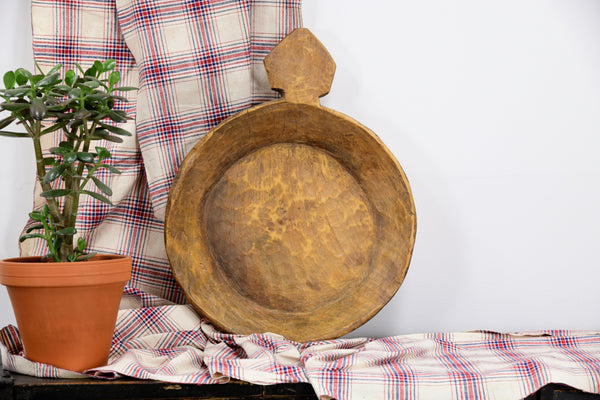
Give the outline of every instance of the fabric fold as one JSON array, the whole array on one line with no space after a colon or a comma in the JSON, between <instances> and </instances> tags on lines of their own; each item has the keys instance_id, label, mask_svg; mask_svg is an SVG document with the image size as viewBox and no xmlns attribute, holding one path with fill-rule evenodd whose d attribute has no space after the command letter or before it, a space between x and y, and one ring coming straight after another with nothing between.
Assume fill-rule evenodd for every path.
<instances>
[{"instance_id":1,"label":"fabric fold","mask_svg":"<svg viewBox=\"0 0 600 400\"><path fill-rule=\"evenodd\" d=\"M515 400L524 398L549 383L561 383L587 392L600 393L600 333L584 331L545 331L516 334L484 332L426 333L377 338L339 339L305 343L297 343L272 333L237 335L220 332L202 318L189 305L162 305L120 311L108 365L87 371L85 376L107 378L127 376L143 379L154 379L175 383L192 383L196 384L223 383L236 379L258 384L309 382L319 397L342 400L361 399L410 399L437 398ZM23 357L17 330L13 327L0 331L0 348L3 364L13 371L46 377L75 378L83 375L28 361Z\"/></svg>"},{"instance_id":2,"label":"fabric fold","mask_svg":"<svg viewBox=\"0 0 600 400\"><path fill-rule=\"evenodd\" d=\"M90 251L102 253L119 253L131 255L133 259L131 287L176 303L185 303L185 296L173 277L164 246L164 213L170 185L180 163L187 152L206 132L233 113L277 96L269 89L261 60L286 34L301 24L300 1L184 1L100 0L92 3L82 0L59 2L48 0L32 0L33 49L34 57L41 67L47 70L59 63L71 70L76 62L86 67L98 59L114 58L121 73L123 85L139 87L139 91L125 93L130 102L117 105L137 119L123 127L136 134L119 144L105 143L112 156L109 162L124 172L118 176L107 174L98 177L113 190L112 207L82 195L77 226L78 234L86 239ZM42 240L28 240L22 244L21 255L42 255L47 252ZM44 148L56 146L60 140L59 136L45 135ZM38 185L34 201L36 209L43 205Z\"/></svg>"},{"instance_id":3,"label":"fabric fold","mask_svg":"<svg viewBox=\"0 0 600 400\"><path fill-rule=\"evenodd\" d=\"M300 1L275 2L271 1L188 1L116 0L117 14L124 38L138 65L140 82L138 96L137 127L138 139L148 180L150 197L155 216L160 220L164 220L169 189L178 167L191 147L212 128L228 117L251 106L276 97L275 93L269 88L261 61L268 51L290 31L300 25Z\"/></svg>"},{"instance_id":4,"label":"fabric fold","mask_svg":"<svg viewBox=\"0 0 600 400\"><path fill-rule=\"evenodd\" d=\"M131 255L133 260L132 280L128 284L142 291L178 303L186 301L184 295L172 276L164 246L163 223L154 217L148 193L148 185L136 136L135 121L130 121L122 127L135 134L120 143L107 142L102 144L111 152L110 164L123 172L119 175L102 173L97 177L112 189L112 207L87 196L81 196L76 227L79 236L86 238L89 251L101 253L114 253ZM33 53L35 59L42 69L48 70L57 64L63 64L63 71L75 68L75 62L85 67L91 65L95 59L103 60L111 58L117 60L117 68L121 73L121 84L125 86L139 86L138 67L123 39L120 27L117 20L114 0L102 0L92 3L81 0L62 2L47 0L32 0ZM21 243L21 255L43 255L47 252L44 241L31 239ZM130 101L116 104L132 117L136 117L137 91L123 93ZM58 144L61 136L48 134L43 137L43 147L47 149ZM40 208L44 202L39 196L40 188L37 184L33 207Z\"/></svg>"}]
</instances>

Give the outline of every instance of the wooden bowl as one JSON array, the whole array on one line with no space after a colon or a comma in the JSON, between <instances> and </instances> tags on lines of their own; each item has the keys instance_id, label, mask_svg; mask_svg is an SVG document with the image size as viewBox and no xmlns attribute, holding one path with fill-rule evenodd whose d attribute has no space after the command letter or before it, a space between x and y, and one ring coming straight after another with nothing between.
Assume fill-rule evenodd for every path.
<instances>
[{"instance_id":1,"label":"wooden bowl","mask_svg":"<svg viewBox=\"0 0 600 400\"><path fill-rule=\"evenodd\" d=\"M274 332L296 341L309 341L339 337L353 330L371 318L390 300L402 283L408 268L415 240L416 216L409 184L397 160L374 133L347 116L321 106L318 98L329 91L335 66L326 50L308 30L299 28L286 37L264 60L271 87L284 93L285 99L259 105L229 118L206 135L186 156L171 187L165 222L166 249L174 275L195 308L218 328L227 332L242 334Z\"/></svg>"}]
</instances>

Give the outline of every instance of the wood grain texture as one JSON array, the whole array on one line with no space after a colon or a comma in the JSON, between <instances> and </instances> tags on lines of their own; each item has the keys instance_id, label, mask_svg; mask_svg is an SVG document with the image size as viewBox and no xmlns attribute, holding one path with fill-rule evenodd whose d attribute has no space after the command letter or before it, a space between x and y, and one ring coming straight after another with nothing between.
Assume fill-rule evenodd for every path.
<instances>
[{"instance_id":1,"label":"wood grain texture","mask_svg":"<svg viewBox=\"0 0 600 400\"><path fill-rule=\"evenodd\" d=\"M416 215L409 184L398 162L375 134L348 116L321 106L317 98L323 90L321 82L306 78L307 89L298 97L292 84L283 90L286 98L249 109L230 118L207 134L187 155L171 188L165 225L165 242L173 273L193 305L219 329L234 333L275 332L293 340L305 341L339 337L363 324L379 311L398 290L408 269L416 235ZM319 45L318 41L302 39L304 44ZM318 62L328 63L328 59L318 55ZM320 54L321 50L311 50L306 54ZM300 29L302 38L311 33Z\"/></svg>"},{"instance_id":2,"label":"wood grain texture","mask_svg":"<svg viewBox=\"0 0 600 400\"><path fill-rule=\"evenodd\" d=\"M373 241L374 225L368 200L360 187L339 163L324 152L303 144L281 143L264 147L242 158L228 169L221 178L209 191L205 205L206 233L210 249L220 267L241 295L271 309L309 312L324 301L331 301L351 290L354 283L364 278L367 273Z\"/></svg>"},{"instance_id":3,"label":"wood grain texture","mask_svg":"<svg viewBox=\"0 0 600 400\"><path fill-rule=\"evenodd\" d=\"M331 56L319 40L307 29L296 29L283 39L264 59L264 64L271 88L279 92L290 102L319 105L319 98L329 93L335 71L335 64Z\"/></svg>"}]
</instances>

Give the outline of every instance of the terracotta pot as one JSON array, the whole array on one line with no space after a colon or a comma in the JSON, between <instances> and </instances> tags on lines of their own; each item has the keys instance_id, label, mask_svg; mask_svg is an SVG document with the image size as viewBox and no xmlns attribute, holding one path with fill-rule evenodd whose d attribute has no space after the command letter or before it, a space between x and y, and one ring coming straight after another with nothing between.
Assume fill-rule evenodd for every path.
<instances>
[{"instance_id":1,"label":"terracotta pot","mask_svg":"<svg viewBox=\"0 0 600 400\"><path fill-rule=\"evenodd\" d=\"M0 283L6 286L13 308L23 343L26 357L33 361L49 364L68 370L79 371L104 365L107 363L118 310L124 285L130 279L132 261L130 256L98 255L86 261L74 263L41 262L39 257L26 257L0 260Z\"/></svg>"}]
</instances>

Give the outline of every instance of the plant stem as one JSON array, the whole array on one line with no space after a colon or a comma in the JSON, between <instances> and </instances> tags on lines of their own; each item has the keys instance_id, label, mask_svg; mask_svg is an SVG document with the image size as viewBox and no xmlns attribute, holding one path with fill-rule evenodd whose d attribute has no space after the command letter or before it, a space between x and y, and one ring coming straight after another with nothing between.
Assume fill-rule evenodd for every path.
<instances>
[{"instance_id":1,"label":"plant stem","mask_svg":"<svg viewBox=\"0 0 600 400\"><path fill-rule=\"evenodd\" d=\"M75 188L74 181L77 180L68 174L65 178L65 187L72 190L69 194L65 196L63 211L64 226L72 226L71 221L72 214L77 210L76 200L79 195L79 191ZM62 240L60 248L58 250L61 261L67 261L68 254L72 253L73 247L73 235L61 235ZM72 170L72 165L68 168Z\"/></svg>"},{"instance_id":2,"label":"plant stem","mask_svg":"<svg viewBox=\"0 0 600 400\"><path fill-rule=\"evenodd\" d=\"M44 227L44 231L49 250L49 252L52 256L54 261L57 262L61 261L59 256L58 256L54 247L54 244L52 240L52 236L51 232L54 228L53 219L51 215L48 215L48 222L45 218L42 223Z\"/></svg>"},{"instance_id":3,"label":"plant stem","mask_svg":"<svg viewBox=\"0 0 600 400\"><path fill-rule=\"evenodd\" d=\"M85 163L79 160L75 173L76 177L68 176L65 180L65 186L71 190L71 193L65 197L65 202L63 210L64 226L75 226L79 201L80 191L84 188L80 188L81 180L78 176L82 176L85 167ZM61 261L66 261L69 254L73 253L74 245L74 239L72 235L63 236L63 241L59 250ZM82 142L83 142L82 152L88 152L90 144L90 139L88 134L87 121L84 121L82 126L83 134L83 141L81 136L77 138L77 150Z\"/></svg>"},{"instance_id":4,"label":"plant stem","mask_svg":"<svg viewBox=\"0 0 600 400\"><path fill-rule=\"evenodd\" d=\"M44 163L44 158L40 139L41 125L41 121L35 121L33 130L29 127L28 127L31 132L33 141L36 161L36 166L37 176L43 191L51 190L51 185L43 183L43 180L46 174L46 169ZM63 219L57 203L56 199L52 198L46 198L46 203L48 204L49 210L57 226L63 226Z\"/></svg>"}]
</instances>

